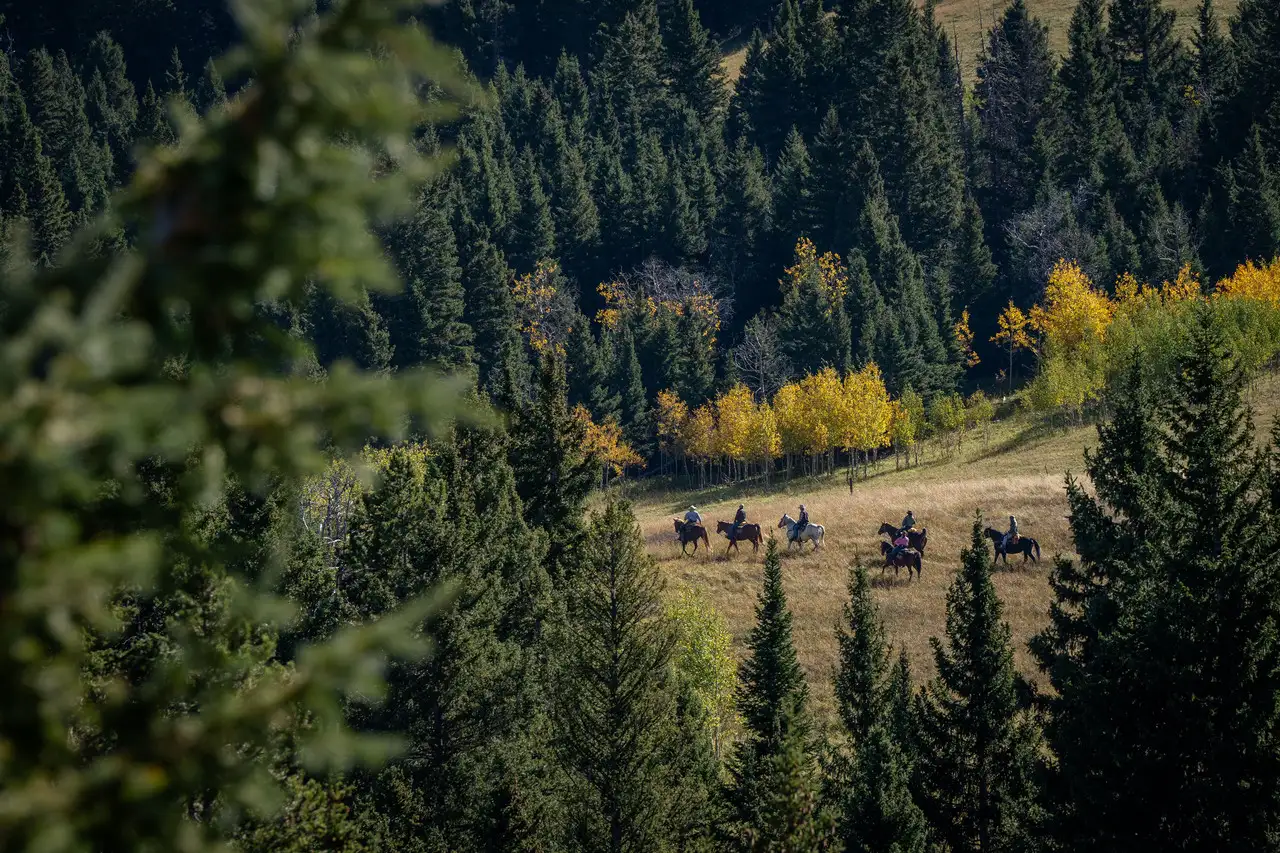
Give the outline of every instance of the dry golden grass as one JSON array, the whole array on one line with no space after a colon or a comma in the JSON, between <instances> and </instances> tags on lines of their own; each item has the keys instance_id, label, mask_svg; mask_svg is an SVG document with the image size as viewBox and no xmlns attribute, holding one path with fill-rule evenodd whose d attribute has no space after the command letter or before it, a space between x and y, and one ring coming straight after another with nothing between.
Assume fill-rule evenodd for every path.
<instances>
[{"instance_id":1,"label":"dry golden grass","mask_svg":"<svg viewBox=\"0 0 1280 853\"><path fill-rule=\"evenodd\" d=\"M1002 13L1005 3L993 3L988 0L939 0L936 16L952 36L959 49L961 63L966 79L972 82L975 73L976 59L981 49L983 40L993 21ZM1077 0L1027 0L1030 11L1048 25L1051 48L1058 57L1066 54L1069 22ZM1177 33L1188 38L1195 28L1198 0L1165 0L1165 6L1178 14ZM745 44L735 44L725 51L724 66L728 83L731 87L739 75L745 58ZM1224 24L1237 9L1240 0L1223 0L1218 5L1218 13Z\"/></svg>"},{"instance_id":2,"label":"dry golden grass","mask_svg":"<svg viewBox=\"0 0 1280 853\"><path fill-rule=\"evenodd\" d=\"M927 457L920 467L896 472L891 462L849 492L842 472L832 479L803 479L766 488L654 494L637 499L636 512L648 545L672 589L686 583L703 589L725 617L739 651L753 623L763 555L752 555L749 544L740 556L724 557L725 539L712 536L713 555L682 556L673 536L671 519L695 502L714 531L714 521L731 519L738 503L745 502L750 518L772 533L784 511L795 515L798 503L806 502L814 522L825 526L826 544L817 552L785 556L784 577L794 621L795 643L819 707L828 707L836 658L835 628L846 594L847 571L854 557L864 557L872 572L876 600L893 646L906 649L918 681L929 678L934 670L929 638L945 632L945 594L959 565L959 551L968 544L975 511L981 511L989 525L1003 529L1010 513L1017 515L1023 532L1041 542L1042 561L1024 567L1019 556L993 575L1015 643L1015 662L1020 671L1038 681L1040 676L1026 648L1027 640L1045 625L1051 596L1047 580L1054 554L1072 555L1063 480L1067 471L1082 472L1082 449L1097 442L1093 426L1054 431L1022 419L995 425L987 443L971 437L955 458ZM881 579L877 529L882 520L898 523L908 508L930 532L922 580L895 579L891 569ZM1260 438L1265 438L1280 402L1280 377L1267 377L1251 391Z\"/></svg>"}]
</instances>

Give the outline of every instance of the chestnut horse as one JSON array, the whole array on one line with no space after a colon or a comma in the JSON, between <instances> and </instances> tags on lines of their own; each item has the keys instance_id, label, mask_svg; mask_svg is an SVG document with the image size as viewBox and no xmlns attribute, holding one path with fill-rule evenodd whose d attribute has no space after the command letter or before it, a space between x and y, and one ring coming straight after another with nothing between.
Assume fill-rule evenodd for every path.
<instances>
[{"instance_id":1,"label":"chestnut horse","mask_svg":"<svg viewBox=\"0 0 1280 853\"><path fill-rule=\"evenodd\" d=\"M738 541L748 541L752 543L754 551L757 553L763 538L760 525L747 523L742 524L736 534L732 534L733 526L731 522L717 521L717 535L724 534L729 540L729 545L726 549L726 555L731 547L734 551L738 550Z\"/></svg>"},{"instance_id":2,"label":"chestnut horse","mask_svg":"<svg viewBox=\"0 0 1280 853\"><path fill-rule=\"evenodd\" d=\"M908 580L910 581L913 568L918 580L921 576L922 566L922 556L919 551L909 548L895 556L892 561L888 561L888 555L893 547L890 543L881 541L880 545L882 555L887 559L882 568L882 576L885 569L891 565L895 568L895 578L898 574L901 567L908 567Z\"/></svg>"},{"instance_id":3,"label":"chestnut horse","mask_svg":"<svg viewBox=\"0 0 1280 853\"><path fill-rule=\"evenodd\" d=\"M700 538L710 551L709 538L706 528L699 524L686 523L683 519L673 518L675 532L682 549L682 554L687 554L687 544L691 541L694 545L694 553L696 554L698 547L698 542Z\"/></svg>"}]
</instances>

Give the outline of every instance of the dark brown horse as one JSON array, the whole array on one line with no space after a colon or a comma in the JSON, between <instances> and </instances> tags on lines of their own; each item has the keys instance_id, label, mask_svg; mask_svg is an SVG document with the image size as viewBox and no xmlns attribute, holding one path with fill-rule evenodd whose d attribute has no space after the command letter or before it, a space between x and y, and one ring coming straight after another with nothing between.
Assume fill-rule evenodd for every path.
<instances>
[{"instance_id":1,"label":"dark brown horse","mask_svg":"<svg viewBox=\"0 0 1280 853\"><path fill-rule=\"evenodd\" d=\"M922 556L919 551L909 548L895 556L891 562L887 557L893 546L887 542L880 542L881 552L886 559L886 563L882 566L882 576L886 568L892 565L895 569L895 577L898 576L900 568L904 567L908 568L908 580L910 581L913 569L918 580L921 576L922 566Z\"/></svg>"},{"instance_id":2,"label":"dark brown horse","mask_svg":"<svg viewBox=\"0 0 1280 853\"><path fill-rule=\"evenodd\" d=\"M709 537L706 529L703 525L688 523L681 519L673 519L675 532L682 549L682 553L687 554L687 544L691 541L694 545L694 553L696 554L698 547L698 539L702 541L710 551Z\"/></svg>"},{"instance_id":3,"label":"dark brown horse","mask_svg":"<svg viewBox=\"0 0 1280 853\"><path fill-rule=\"evenodd\" d=\"M1019 536L1017 540L1009 545L1008 551L1016 554L1022 553L1024 565L1029 557L1033 563L1038 563L1040 555L1040 547L1035 539L1025 536ZM989 527L984 530L984 535L992 541L995 553L995 558L1000 559L1007 565L1007 554L1004 545L1004 532Z\"/></svg>"},{"instance_id":4,"label":"dark brown horse","mask_svg":"<svg viewBox=\"0 0 1280 853\"><path fill-rule=\"evenodd\" d=\"M923 553L927 546L927 527L919 530L913 530L908 532L908 539L912 548ZM879 528L878 533L884 535L894 536L900 529L889 522L883 522Z\"/></svg>"},{"instance_id":5,"label":"dark brown horse","mask_svg":"<svg viewBox=\"0 0 1280 853\"><path fill-rule=\"evenodd\" d=\"M725 535L729 540L729 544L726 550L726 556L730 548L737 552L739 541L748 541L752 543L754 552L758 551L763 538L759 524L742 523L735 536L732 532L733 526L731 522L717 521L717 535Z\"/></svg>"}]
</instances>

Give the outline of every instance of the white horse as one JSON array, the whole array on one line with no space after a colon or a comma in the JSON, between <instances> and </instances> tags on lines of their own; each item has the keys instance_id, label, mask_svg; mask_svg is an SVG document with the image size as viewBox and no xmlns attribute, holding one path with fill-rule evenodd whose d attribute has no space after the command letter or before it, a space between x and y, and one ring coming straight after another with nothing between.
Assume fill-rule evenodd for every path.
<instances>
[{"instance_id":1,"label":"white horse","mask_svg":"<svg viewBox=\"0 0 1280 853\"><path fill-rule=\"evenodd\" d=\"M825 532L823 526L810 522L796 540L795 532L798 522L788 514L784 514L779 523L778 528L787 528L788 544L788 551L793 544L799 544L802 549L805 542L813 542L815 551L821 546Z\"/></svg>"}]
</instances>

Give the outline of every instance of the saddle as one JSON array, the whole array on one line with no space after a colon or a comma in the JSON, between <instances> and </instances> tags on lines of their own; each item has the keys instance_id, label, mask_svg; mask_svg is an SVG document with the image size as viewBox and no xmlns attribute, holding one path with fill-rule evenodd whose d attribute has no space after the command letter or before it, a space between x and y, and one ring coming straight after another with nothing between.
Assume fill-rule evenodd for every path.
<instances>
[{"instance_id":1,"label":"saddle","mask_svg":"<svg viewBox=\"0 0 1280 853\"><path fill-rule=\"evenodd\" d=\"M1020 534L1015 534L1008 538L1008 546L1014 546L1018 544L1021 538Z\"/></svg>"}]
</instances>

